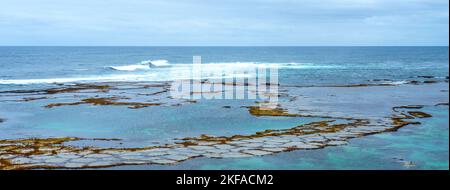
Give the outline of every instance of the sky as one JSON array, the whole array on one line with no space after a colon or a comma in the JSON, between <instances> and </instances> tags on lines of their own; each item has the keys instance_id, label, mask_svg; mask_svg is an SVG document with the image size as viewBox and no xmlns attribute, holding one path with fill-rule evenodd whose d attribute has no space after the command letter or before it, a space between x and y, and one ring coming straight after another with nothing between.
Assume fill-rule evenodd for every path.
<instances>
[{"instance_id":1,"label":"sky","mask_svg":"<svg viewBox=\"0 0 450 190\"><path fill-rule=\"evenodd\" d=\"M426 46L449 46L449 0L63 0L0 0L0 46L20 45L101 46L297 46Z\"/></svg>"}]
</instances>

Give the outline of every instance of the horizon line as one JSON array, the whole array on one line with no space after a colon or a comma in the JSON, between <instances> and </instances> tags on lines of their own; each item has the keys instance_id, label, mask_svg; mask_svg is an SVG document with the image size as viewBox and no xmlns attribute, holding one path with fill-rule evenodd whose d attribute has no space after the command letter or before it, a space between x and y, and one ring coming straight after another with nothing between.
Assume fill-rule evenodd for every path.
<instances>
[{"instance_id":1,"label":"horizon line","mask_svg":"<svg viewBox=\"0 0 450 190\"><path fill-rule=\"evenodd\" d=\"M449 47L449 45L0 45L0 47Z\"/></svg>"}]
</instances>

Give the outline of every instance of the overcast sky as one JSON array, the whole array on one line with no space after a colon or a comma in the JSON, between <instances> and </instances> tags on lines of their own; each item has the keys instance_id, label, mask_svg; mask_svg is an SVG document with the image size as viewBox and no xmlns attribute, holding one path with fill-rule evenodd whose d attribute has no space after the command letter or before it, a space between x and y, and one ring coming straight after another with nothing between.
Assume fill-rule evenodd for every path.
<instances>
[{"instance_id":1,"label":"overcast sky","mask_svg":"<svg viewBox=\"0 0 450 190\"><path fill-rule=\"evenodd\" d=\"M448 0L0 0L0 45L147 45L151 46L166 45L294 45L300 46L319 45L449 45L449 9Z\"/></svg>"}]
</instances>

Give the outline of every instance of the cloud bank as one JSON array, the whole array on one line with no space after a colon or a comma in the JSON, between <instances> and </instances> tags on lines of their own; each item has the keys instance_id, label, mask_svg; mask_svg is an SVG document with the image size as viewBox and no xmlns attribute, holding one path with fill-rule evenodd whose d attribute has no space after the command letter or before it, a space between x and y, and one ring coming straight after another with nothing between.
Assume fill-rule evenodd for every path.
<instances>
[{"instance_id":1,"label":"cloud bank","mask_svg":"<svg viewBox=\"0 0 450 190\"><path fill-rule=\"evenodd\" d=\"M210 0L206 1L196 0L111 0L107 1L93 0L70 0L66 1L54 0L2 0L0 8L0 45L157 45L273 45L320 45L448 45L449 25L449 9L448 0L285 0Z\"/></svg>"}]
</instances>

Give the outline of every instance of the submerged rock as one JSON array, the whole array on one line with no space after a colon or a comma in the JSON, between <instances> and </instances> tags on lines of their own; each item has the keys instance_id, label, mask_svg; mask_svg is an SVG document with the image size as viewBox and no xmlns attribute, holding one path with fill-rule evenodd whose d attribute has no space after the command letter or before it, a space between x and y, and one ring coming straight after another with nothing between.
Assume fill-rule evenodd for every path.
<instances>
[{"instance_id":1,"label":"submerged rock","mask_svg":"<svg viewBox=\"0 0 450 190\"><path fill-rule=\"evenodd\" d=\"M98 162L93 162L88 164L87 166L94 167L109 166L116 164L114 162L106 161L96 161Z\"/></svg>"},{"instance_id":2,"label":"submerged rock","mask_svg":"<svg viewBox=\"0 0 450 190\"><path fill-rule=\"evenodd\" d=\"M433 76L417 76L420 78L426 78L430 79L431 78L436 78Z\"/></svg>"},{"instance_id":3,"label":"submerged rock","mask_svg":"<svg viewBox=\"0 0 450 190\"><path fill-rule=\"evenodd\" d=\"M271 154L274 152L269 152L261 150L246 150L241 152L257 156L261 156Z\"/></svg>"},{"instance_id":4,"label":"submerged rock","mask_svg":"<svg viewBox=\"0 0 450 190\"><path fill-rule=\"evenodd\" d=\"M221 154L222 158L238 158L251 157L251 155L237 152L229 152L231 153Z\"/></svg>"},{"instance_id":5,"label":"submerged rock","mask_svg":"<svg viewBox=\"0 0 450 190\"><path fill-rule=\"evenodd\" d=\"M260 149L265 151L277 153L278 152L282 152L286 150L286 148L282 148L278 147L276 148L264 148Z\"/></svg>"},{"instance_id":6,"label":"submerged rock","mask_svg":"<svg viewBox=\"0 0 450 190\"><path fill-rule=\"evenodd\" d=\"M154 159L156 160L151 160L152 163L161 164L172 164L177 163L177 161L168 159Z\"/></svg>"},{"instance_id":7,"label":"submerged rock","mask_svg":"<svg viewBox=\"0 0 450 190\"><path fill-rule=\"evenodd\" d=\"M190 158L189 156L179 155L167 155L160 158L166 159L178 161L186 160Z\"/></svg>"},{"instance_id":8,"label":"submerged rock","mask_svg":"<svg viewBox=\"0 0 450 190\"><path fill-rule=\"evenodd\" d=\"M349 144L348 143L347 141L330 141L326 143L328 144L326 145L333 146L337 146Z\"/></svg>"},{"instance_id":9,"label":"submerged rock","mask_svg":"<svg viewBox=\"0 0 450 190\"><path fill-rule=\"evenodd\" d=\"M321 147L314 145L308 143L300 142L291 142L289 143L283 144L282 147L292 148L301 149L316 149Z\"/></svg>"},{"instance_id":10,"label":"submerged rock","mask_svg":"<svg viewBox=\"0 0 450 190\"><path fill-rule=\"evenodd\" d=\"M65 163L64 166L66 168L81 168L85 166L88 166L84 163L68 162L69 163Z\"/></svg>"}]
</instances>

